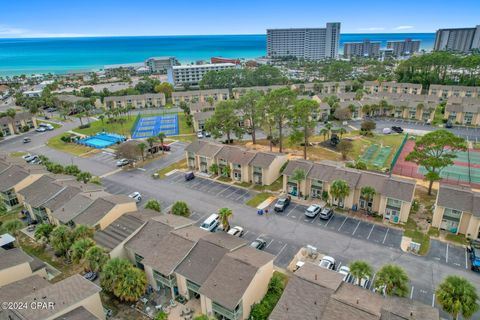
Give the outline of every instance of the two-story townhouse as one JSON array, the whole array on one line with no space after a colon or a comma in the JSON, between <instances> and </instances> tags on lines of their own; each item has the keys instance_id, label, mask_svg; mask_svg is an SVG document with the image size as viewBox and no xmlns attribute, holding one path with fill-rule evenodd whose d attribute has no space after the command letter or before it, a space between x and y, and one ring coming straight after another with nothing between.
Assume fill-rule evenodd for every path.
<instances>
[{"instance_id":1,"label":"two-story townhouse","mask_svg":"<svg viewBox=\"0 0 480 320\"><path fill-rule=\"evenodd\" d=\"M37 120L35 116L28 112L24 112L15 114L13 120L10 116L5 116L0 118L0 130L1 136L5 137L20 133L24 131L24 127L28 127L30 129L37 128Z\"/></svg>"},{"instance_id":2,"label":"two-story townhouse","mask_svg":"<svg viewBox=\"0 0 480 320\"><path fill-rule=\"evenodd\" d=\"M468 86L443 85L432 84L431 83L428 94L440 98L444 99L452 97L480 97L480 87Z\"/></svg>"},{"instance_id":3,"label":"two-story townhouse","mask_svg":"<svg viewBox=\"0 0 480 320\"><path fill-rule=\"evenodd\" d=\"M109 96L104 98L104 106L108 109L124 108L131 107L136 109L147 108L163 108L166 104L166 96L162 93L149 93L147 94L136 95L116 96Z\"/></svg>"},{"instance_id":4,"label":"two-story townhouse","mask_svg":"<svg viewBox=\"0 0 480 320\"><path fill-rule=\"evenodd\" d=\"M217 164L216 157L217 153L223 148L223 145L218 144L209 142L200 141L196 140L189 145L185 148L186 153L188 166L192 169L198 170L203 173L212 173L211 168L212 164Z\"/></svg>"},{"instance_id":5,"label":"two-story townhouse","mask_svg":"<svg viewBox=\"0 0 480 320\"><path fill-rule=\"evenodd\" d=\"M172 93L172 102L174 105L178 105L182 102L193 103L197 103L208 104L212 102L214 103L221 101L228 100L230 96L228 89L211 89L207 90L201 90L181 91L177 91Z\"/></svg>"},{"instance_id":6,"label":"two-story townhouse","mask_svg":"<svg viewBox=\"0 0 480 320\"><path fill-rule=\"evenodd\" d=\"M420 95L422 92L422 84L404 83L398 83L394 81L388 81L384 82L376 81L365 81L363 87L368 93L395 93L399 94Z\"/></svg>"},{"instance_id":7,"label":"two-story townhouse","mask_svg":"<svg viewBox=\"0 0 480 320\"><path fill-rule=\"evenodd\" d=\"M260 185L270 185L278 179L281 175L280 171L282 167L288 160L288 156L285 154L265 152L256 152L255 156L249 164L250 168L250 173L249 182Z\"/></svg>"},{"instance_id":8,"label":"two-story townhouse","mask_svg":"<svg viewBox=\"0 0 480 320\"><path fill-rule=\"evenodd\" d=\"M255 152L252 152L245 149L234 146L225 145L221 149L216 155L216 159L218 167L218 171L220 175L226 176L236 181L245 182L250 182L251 172L249 164L255 156Z\"/></svg>"},{"instance_id":9,"label":"two-story townhouse","mask_svg":"<svg viewBox=\"0 0 480 320\"><path fill-rule=\"evenodd\" d=\"M27 278L33 275L37 275L45 279L47 278L46 265L40 260L27 254L21 248L14 248L6 250L0 247L0 288L11 283L17 281Z\"/></svg>"},{"instance_id":10,"label":"two-story townhouse","mask_svg":"<svg viewBox=\"0 0 480 320\"><path fill-rule=\"evenodd\" d=\"M441 184L437 195L432 222L432 226L456 234L462 234L471 239L480 239L480 192L474 191L467 187L449 185L445 184Z\"/></svg>"},{"instance_id":11,"label":"two-story townhouse","mask_svg":"<svg viewBox=\"0 0 480 320\"><path fill-rule=\"evenodd\" d=\"M456 124L471 125L480 125L480 98L454 97L450 97L447 101L445 108L444 119L451 122Z\"/></svg>"},{"instance_id":12,"label":"two-story townhouse","mask_svg":"<svg viewBox=\"0 0 480 320\"><path fill-rule=\"evenodd\" d=\"M388 176L383 174L342 167L333 162L323 161L318 163L304 160L295 160L289 162L283 173L283 191L291 195L301 197L307 197L326 200L333 205L343 208L376 212L384 217L385 219L395 223L407 221L414 195L416 184L414 180ZM331 193L330 187L335 180L342 180L346 182L349 187L349 192L347 196L343 198L335 198ZM362 189L369 186L375 190L375 195L371 199L363 196ZM304 171L305 179L301 181L296 181L295 172L298 170Z\"/></svg>"}]
</instances>

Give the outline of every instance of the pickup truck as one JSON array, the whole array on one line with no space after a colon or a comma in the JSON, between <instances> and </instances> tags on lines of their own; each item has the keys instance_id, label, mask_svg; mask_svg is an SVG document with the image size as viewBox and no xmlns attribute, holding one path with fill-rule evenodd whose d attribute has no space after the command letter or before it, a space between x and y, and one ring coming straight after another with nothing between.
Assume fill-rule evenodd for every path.
<instances>
[{"instance_id":1,"label":"pickup truck","mask_svg":"<svg viewBox=\"0 0 480 320\"><path fill-rule=\"evenodd\" d=\"M478 240L473 240L467 249L470 255L471 265L471 270L478 272L480 272L480 241Z\"/></svg>"}]
</instances>

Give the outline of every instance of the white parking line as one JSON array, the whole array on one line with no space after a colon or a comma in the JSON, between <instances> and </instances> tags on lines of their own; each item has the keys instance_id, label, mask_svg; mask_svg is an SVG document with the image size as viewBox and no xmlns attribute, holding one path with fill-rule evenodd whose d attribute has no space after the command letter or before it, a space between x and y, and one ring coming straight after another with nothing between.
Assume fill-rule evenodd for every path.
<instances>
[{"instance_id":1,"label":"white parking line","mask_svg":"<svg viewBox=\"0 0 480 320\"><path fill-rule=\"evenodd\" d=\"M247 235L249 232L248 230L244 232L243 236Z\"/></svg>"},{"instance_id":2,"label":"white parking line","mask_svg":"<svg viewBox=\"0 0 480 320\"><path fill-rule=\"evenodd\" d=\"M382 243L384 244L386 240L388 233L390 229L388 227L386 234L385 235Z\"/></svg>"},{"instance_id":3,"label":"white parking line","mask_svg":"<svg viewBox=\"0 0 480 320\"><path fill-rule=\"evenodd\" d=\"M198 219L194 222L196 223L205 218L207 215L204 215L202 216Z\"/></svg>"},{"instance_id":4,"label":"white parking line","mask_svg":"<svg viewBox=\"0 0 480 320\"><path fill-rule=\"evenodd\" d=\"M224 192L231 188L231 186L228 186L227 188L223 190L219 193L216 195L219 196Z\"/></svg>"},{"instance_id":5,"label":"white parking line","mask_svg":"<svg viewBox=\"0 0 480 320\"><path fill-rule=\"evenodd\" d=\"M333 215L332 215L325 225L326 228L332 219L333 217Z\"/></svg>"},{"instance_id":6,"label":"white parking line","mask_svg":"<svg viewBox=\"0 0 480 320\"><path fill-rule=\"evenodd\" d=\"M227 195L225 196L228 198L232 195L236 193L237 190L234 188L233 187L234 190Z\"/></svg>"},{"instance_id":7,"label":"white parking line","mask_svg":"<svg viewBox=\"0 0 480 320\"><path fill-rule=\"evenodd\" d=\"M337 266L336 270L338 271L340 268L342 264L342 262L340 262Z\"/></svg>"},{"instance_id":8,"label":"white parking line","mask_svg":"<svg viewBox=\"0 0 480 320\"><path fill-rule=\"evenodd\" d=\"M414 286L412 286L410 295L410 299L412 299L413 298Z\"/></svg>"},{"instance_id":9,"label":"white parking line","mask_svg":"<svg viewBox=\"0 0 480 320\"><path fill-rule=\"evenodd\" d=\"M371 289L373 285L376 275L376 272L373 276L371 281L369 285L369 289Z\"/></svg>"},{"instance_id":10,"label":"white parking line","mask_svg":"<svg viewBox=\"0 0 480 320\"><path fill-rule=\"evenodd\" d=\"M348 218L349 217L345 217L344 221L342 223L338 229L337 231L341 231L340 230L345 223Z\"/></svg>"},{"instance_id":11,"label":"white parking line","mask_svg":"<svg viewBox=\"0 0 480 320\"><path fill-rule=\"evenodd\" d=\"M277 258L281 253L282 253L285 248L286 248L287 244L284 244L284 245L281 249L276 255Z\"/></svg>"},{"instance_id":12,"label":"white parking line","mask_svg":"<svg viewBox=\"0 0 480 320\"><path fill-rule=\"evenodd\" d=\"M367 241L369 239L373 230L375 225L373 224L372 223L372 227L367 237Z\"/></svg>"},{"instance_id":13,"label":"white parking line","mask_svg":"<svg viewBox=\"0 0 480 320\"><path fill-rule=\"evenodd\" d=\"M468 257L467 250L465 250L465 268L468 269Z\"/></svg>"},{"instance_id":14,"label":"white parking line","mask_svg":"<svg viewBox=\"0 0 480 320\"><path fill-rule=\"evenodd\" d=\"M274 239L273 239L267 244L266 248L267 248L273 243Z\"/></svg>"},{"instance_id":15,"label":"white parking line","mask_svg":"<svg viewBox=\"0 0 480 320\"><path fill-rule=\"evenodd\" d=\"M360 220L357 225L352 234L352 237L354 235L358 228L361 222Z\"/></svg>"},{"instance_id":16,"label":"white parking line","mask_svg":"<svg viewBox=\"0 0 480 320\"><path fill-rule=\"evenodd\" d=\"M299 205L295 205L287 214L286 216L288 217L292 211L294 211L297 207Z\"/></svg>"},{"instance_id":17,"label":"white parking line","mask_svg":"<svg viewBox=\"0 0 480 320\"><path fill-rule=\"evenodd\" d=\"M448 263L448 256L449 246L447 242L446 251L446 263Z\"/></svg>"},{"instance_id":18,"label":"white parking line","mask_svg":"<svg viewBox=\"0 0 480 320\"><path fill-rule=\"evenodd\" d=\"M432 307L434 307L435 301L435 293L433 293L432 300Z\"/></svg>"}]
</instances>

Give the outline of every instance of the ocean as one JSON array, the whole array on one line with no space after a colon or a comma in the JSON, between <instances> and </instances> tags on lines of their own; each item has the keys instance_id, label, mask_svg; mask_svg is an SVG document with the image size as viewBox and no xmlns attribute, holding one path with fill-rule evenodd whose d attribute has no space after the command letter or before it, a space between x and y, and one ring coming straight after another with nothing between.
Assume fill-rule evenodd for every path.
<instances>
[{"instance_id":1,"label":"ocean","mask_svg":"<svg viewBox=\"0 0 480 320\"><path fill-rule=\"evenodd\" d=\"M104 65L141 62L152 56L175 56L180 62L185 63L200 60L206 60L214 56L219 56L231 58L254 58L266 55L266 35L213 35L209 36L153 36L119 37L63 38L9 39L0 39L0 76L8 76L26 74L52 73L59 74L72 72L96 70L102 69ZM340 53L344 42L361 41L365 39L382 42L382 48L386 46L386 40L400 40L408 38L422 40L421 49L432 50L435 33L403 33L401 34L341 34L340 41Z\"/></svg>"}]
</instances>

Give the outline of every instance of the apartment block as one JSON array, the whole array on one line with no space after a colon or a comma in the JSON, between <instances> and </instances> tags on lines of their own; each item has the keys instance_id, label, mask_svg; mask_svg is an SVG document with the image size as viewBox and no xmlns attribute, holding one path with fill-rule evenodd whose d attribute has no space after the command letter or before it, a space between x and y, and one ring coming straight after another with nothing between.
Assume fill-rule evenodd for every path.
<instances>
[{"instance_id":1,"label":"apartment block","mask_svg":"<svg viewBox=\"0 0 480 320\"><path fill-rule=\"evenodd\" d=\"M267 29L267 56L270 58L275 58L294 57L298 59L313 60L334 59L338 59L338 54L340 31L340 23L327 23L325 28L302 28L280 29Z\"/></svg>"},{"instance_id":2,"label":"apartment block","mask_svg":"<svg viewBox=\"0 0 480 320\"><path fill-rule=\"evenodd\" d=\"M431 84L429 88L428 94L434 96L441 98L458 97L468 97L466 98L475 97L480 97L480 87L466 86L445 85L441 85Z\"/></svg>"},{"instance_id":3,"label":"apartment block","mask_svg":"<svg viewBox=\"0 0 480 320\"><path fill-rule=\"evenodd\" d=\"M396 57L407 56L411 55L420 51L420 49L421 41L419 40L405 39L406 40L394 41L387 41L387 49L392 50L392 55Z\"/></svg>"},{"instance_id":4,"label":"apartment block","mask_svg":"<svg viewBox=\"0 0 480 320\"><path fill-rule=\"evenodd\" d=\"M107 109L124 108L131 107L136 109L147 108L160 108L165 106L166 102L166 96L162 93L158 93L154 94L133 95L121 96L110 96L104 98L104 104Z\"/></svg>"},{"instance_id":5,"label":"apartment block","mask_svg":"<svg viewBox=\"0 0 480 320\"><path fill-rule=\"evenodd\" d=\"M145 60L145 66L153 73L166 73L168 69L174 66L179 64L178 60L173 56L162 56L160 57L152 57Z\"/></svg>"},{"instance_id":6,"label":"apartment block","mask_svg":"<svg viewBox=\"0 0 480 320\"><path fill-rule=\"evenodd\" d=\"M368 40L364 40L363 42L348 42L344 43L344 51L343 55L345 58L358 57L365 57L374 58L380 56L380 42L372 42Z\"/></svg>"},{"instance_id":7,"label":"apartment block","mask_svg":"<svg viewBox=\"0 0 480 320\"><path fill-rule=\"evenodd\" d=\"M247 319L252 305L259 302L268 290L268 284L273 273L273 255L248 247L247 242L240 238L221 232L211 233L194 226L194 220L172 215L162 215L150 219L139 232L132 237L125 245L128 257L136 266L145 271L149 284L156 289L165 288L171 297L175 298L179 295L196 303L203 313L211 317L235 320Z\"/></svg>"},{"instance_id":8,"label":"apartment block","mask_svg":"<svg viewBox=\"0 0 480 320\"><path fill-rule=\"evenodd\" d=\"M287 155L278 153L252 151L236 146L223 145L202 141L195 141L186 147L186 157L188 166L192 169L208 174L212 174L211 169L214 163L218 168L218 174L225 175L233 180L242 182L253 183L261 185L269 185L280 177L280 169L288 159Z\"/></svg>"},{"instance_id":9,"label":"apartment block","mask_svg":"<svg viewBox=\"0 0 480 320\"><path fill-rule=\"evenodd\" d=\"M228 69L238 68L239 66L235 64L231 63L219 63L215 64L208 64L190 65L186 65L174 66L168 69L167 73L168 77L168 81L175 86L197 86L200 82L206 73L212 71L220 71Z\"/></svg>"},{"instance_id":10,"label":"apartment block","mask_svg":"<svg viewBox=\"0 0 480 320\"><path fill-rule=\"evenodd\" d=\"M21 248L12 248L7 250L0 247L0 285L1 289L0 292L4 290L4 286L8 285L17 281L20 281L29 277L36 275L44 279L47 279L46 265L40 260L27 254ZM0 300L1 301L10 301L8 300ZM2 235L3 238L6 235ZM0 313L1 315L1 308Z\"/></svg>"},{"instance_id":11,"label":"apartment block","mask_svg":"<svg viewBox=\"0 0 480 320\"><path fill-rule=\"evenodd\" d=\"M444 230L448 231L454 234L462 234L471 239L480 239L480 192L474 191L467 187L441 184L437 195L432 222L432 226Z\"/></svg>"},{"instance_id":12,"label":"apartment block","mask_svg":"<svg viewBox=\"0 0 480 320\"><path fill-rule=\"evenodd\" d=\"M195 104L199 103L200 104L210 104L210 102L216 103L217 102L227 100L229 99L229 89L211 89L209 90L201 90L181 91L177 91L172 93L172 102L174 105L178 105L182 102L190 103Z\"/></svg>"},{"instance_id":13,"label":"apartment block","mask_svg":"<svg viewBox=\"0 0 480 320\"><path fill-rule=\"evenodd\" d=\"M28 112L21 113L17 113L13 119L7 116L1 117L0 120L0 130L1 136L5 137L9 136L23 132L23 128L26 127L32 129L37 127L37 120L35 116Z\"/></svg>"},{"instance_id":14,"label":"apartment block","mask_svg":"<svg viewBox=\"0 0 480 320\"><path fill-rule=\"evenodd\" d=\"M310 320L351 319L374 320L400 319L419 320L440 320L439 310L431 306L406 298L383 296L350 283L344 282L342 274L332 270L322 268L310 262L307 262L291 276L285 289L269 318L271 320L286 320L295 319Z\"/></svg>"},{"instance_id":15,"label":"apartment block","mask_svg":"<svg viewBox=\"0 0 480 320\"><path fill-rule=\"evenodd\" d=\"M6 310L0 310L0 319L6 319L51 320L66 319L99 320L104 320L105 316L104 309L100 297L101 288L92 282L83 278L81 275L77 274L52 284L37 275L33 275L22 280L14 282L2 287L0 291L0 301L20 301L25 303L30 306L35 303L40 307L34 308L30 307Z\"/></svg>"},{"instance_id":16,"label":"apartment block","mask_svg":"<svg viewBox=\"0 0 480 320\"><path fill-rule=\"evenodd\" d=\"M459 28L441 29L437 30L436 35L434 46L434 51L448 51L468 53L476 49L480 49L480 24L475 27L467 28Z\"/></svg>"},{"instance_id":17,"label":"apartment block","mask_svg":"<svg viewBox=\"0 0 480 320\"><path fill-rule=\"evenodd\" d=\"M367 92L372 94L375 93L388 93L409 94L418 95L422 94L422 84L404 83L398 83L394 81L381 82L377 81L365 81L363 87Z\"/></svg>"},{"instance_id":18,"label":"apartment block","mask_svg":"<svg viewBox=\"0 0 480 320\"><path fill-rule=\"evenodd\" d=\"M314 162L303 160L294 160L289 162L283 172L283 191L293 196L323 199L327 196L329 203L338 207L359 210L368 210L383 216L385 220L395 223L405 223L408 218L414 195L416 184L415 180L396 177L392 177L382 174L343 167L333 162L328 161ZM347 197L343 198L335 198L331 195L330 190L331 184L336 180L343 180L349 185L350 191ZM373 199L365 199L362 195L361 189L366 186L375 188L376 193ZM296 170L302 170L305 174L306 178L301 181L297 181L292 178Z\"/></svg>"},{"instance_id":19,"label":"apartment block","mask_svg":"<svg viewBox=\"0 0 480 320\"><path fill-rule=\"evenodd\" d=\"M460 98L452 96L453 97L448 98L445 108L444 118L451 122L455 124L470 125L480 125L480 98L468 98L466 97Z\"/></svg>"}]
</instances>

